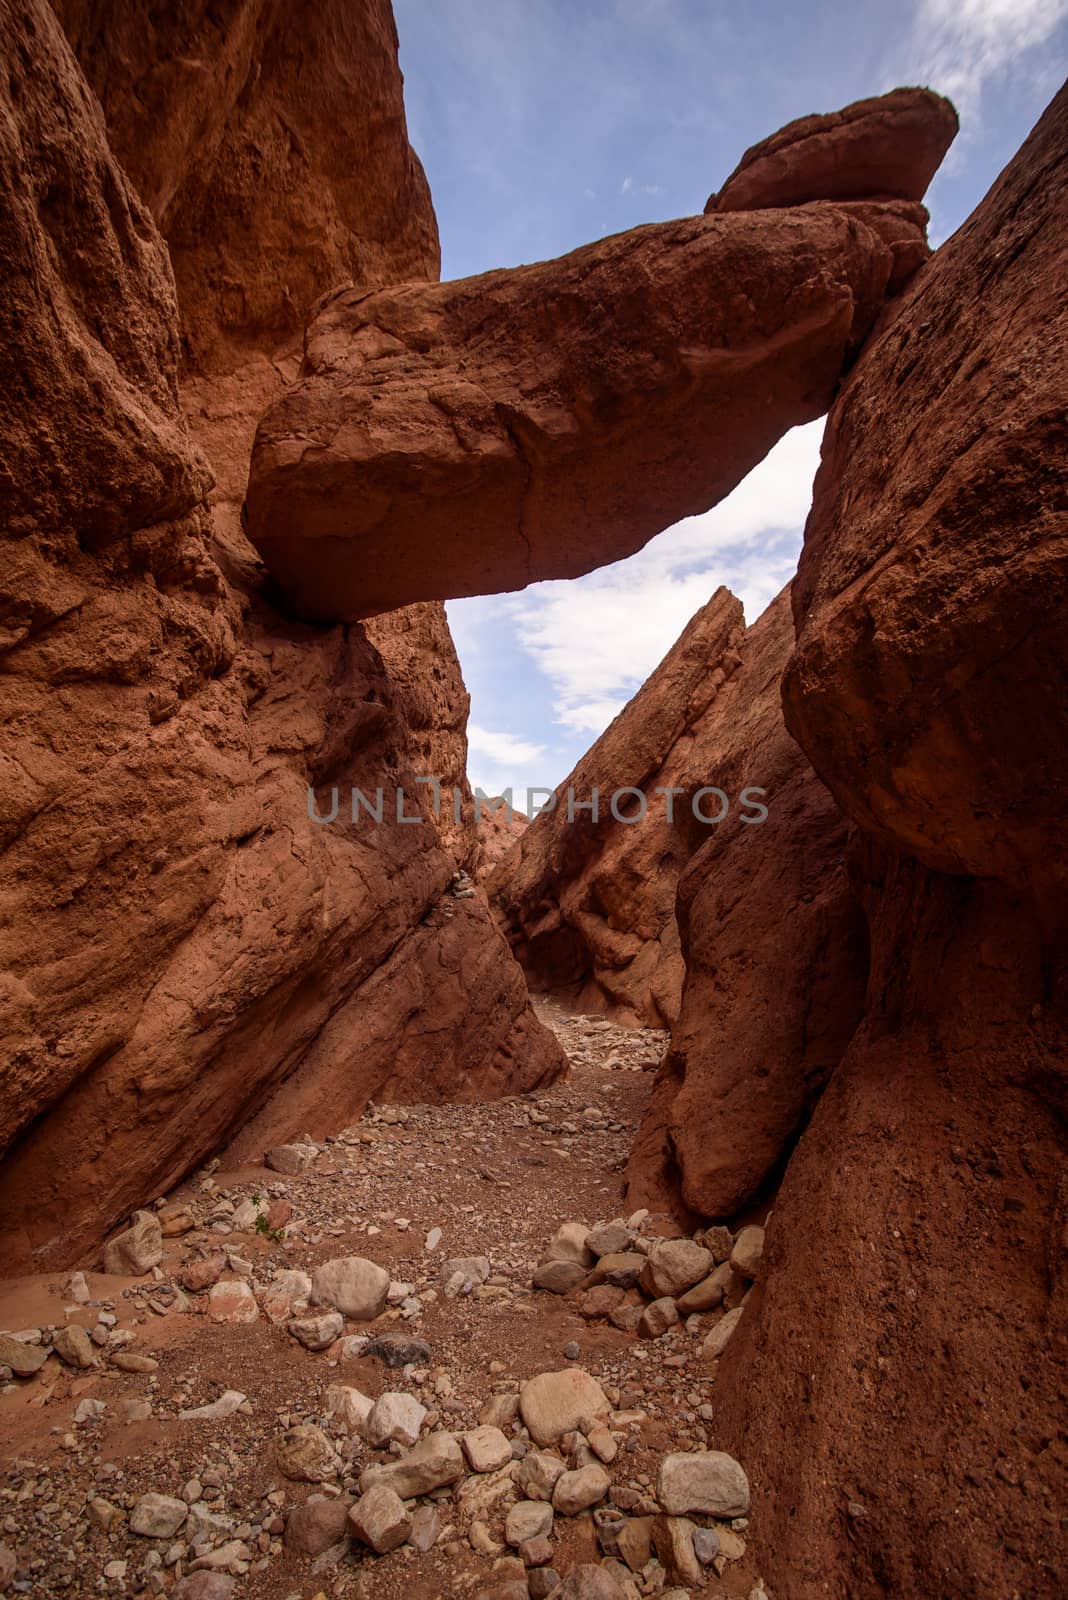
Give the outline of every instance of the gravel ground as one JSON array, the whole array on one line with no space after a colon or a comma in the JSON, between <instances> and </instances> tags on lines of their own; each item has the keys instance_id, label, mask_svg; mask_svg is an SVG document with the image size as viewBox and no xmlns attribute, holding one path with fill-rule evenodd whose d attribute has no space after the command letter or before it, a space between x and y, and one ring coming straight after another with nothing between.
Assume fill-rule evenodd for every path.
<instances>
[{"instance_id":1,"label":"gravel ground","mask_svg":"<svg viewBox=\"0 0 1068 1600\"><path fill-rule=\"evenodd\" d=\"M666 1452L715 1448L714 1364L701 1356L702 1341L723 1311L686 1319L655 1340L580 1315L581 1292L563 1296L532 1289L531 1277L561 1222L599 1223L620 1215L622 1169L667 1038L656 1030L626 1030L538 1003L570 1056L571 1072L548 1090L490 1104L370 1108L360 1123L320 1148L309 1170L288 1178L262 1167L201 1172L166 1201L188 1203L196 1225L164 1243L164 1259L149 1275L135 1280L86 1271L89 1303L71 1306L66 1277L26 1279L0 1286L0 1326L48 1345L52 1329L79 1324L101 1341L97 1365L82 1371L51 1355L36 1374L0 1385L0 1537L19 1565L3 1594L118 1597L171 1593L197 1557L216 1549L236 1600L474 1596L511 1573L493 1564L513 1486L474 1477L434 1495L441 1531L432 1549L418 1554L409 1543L381 1557L349 1542L314 1559L291 1548L282 1535L288 1513L312 1494L354 1492L360 1470L391 1455L347 1434L326 1413L326 1390L342 1382L373 1398L388 1390L413 1394L429 1411L422 1430L474 1428L495 1396L511 1396L531 1375L577 1365L599 1380L617 1412L610 1503L632 1513L652 1512L658 1464ZM225 1279L245 1278L258 1294L279 1270L313 1268L336 1257L365 1256L389 1269L395 1302L372 1326L413 1334L429 1346L429 1358L393 1371L349 1342L314 1353L261 1313L248 1325L212 1320L207 1294L181 1290L185 1269L214 1255ZM301 1423L322 1426L342 1450L343 1466L326 1488L282 1476L272 1450L278 1434ZM130 1513L146 1492L191 1503L200 1541L193 1551L189 1520L173 1537L142 1538L130 1529ZM552 1562L558 1572L599 1557L596 1522L618 1511L556 1517ZM750 1595L758 1578L744 1552L745 1521L721 1534L734 1559L708 1569L702 1596ZM490 1277L447 1295L441 1265L466 1257L487 1257ZM232 1210L248 1199L276 1208L257 1230L233 1232ZM230 1390L246 1398L225 1418L182 1419L180 1411L213 1403ZM113 1359L134 1352L158 1363L153 1371L121 1372ZM675 1232L668 1219L652 1217L639 1228L646 1243ZM504 1424L518 1457L530 1444L520 1421ZM639 1591L653 1594L666 1580L652 1571ZM350 1321L346 1336L369 1331Z\"/></svg>"}]
</instances>

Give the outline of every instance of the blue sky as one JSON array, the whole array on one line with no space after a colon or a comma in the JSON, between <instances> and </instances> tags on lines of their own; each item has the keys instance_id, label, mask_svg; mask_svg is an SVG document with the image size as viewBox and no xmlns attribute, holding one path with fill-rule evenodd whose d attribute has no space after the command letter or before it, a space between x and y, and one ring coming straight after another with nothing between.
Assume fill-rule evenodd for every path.
<instances>
[{"instance_id":1,"label":"blue sky","mask_svg":"<svg viewBox=\"0 0 1068 1600\"><path fill-rule=\"evenodd\" d=\"M806 0L483 0L395 0L410 136L428 172L441 231L444 278L556 256L598 237L648 222L698 212L747 147L799 115L826 111L900 84L924 83L952 96L961 115L962 132L928 195L932 243L946 239L980 200L1063 80L1068 66L1068 0ZM790 577L796 563L823 427L818 423L792 431L726 502L661 534L635 556L578 580L537 584L517 594L449 602L448 611L471 697L469 774L488 791L558 783L655 666L695 611L721 582L741 596L750 622Z\"/></svg>"}]
</instances>

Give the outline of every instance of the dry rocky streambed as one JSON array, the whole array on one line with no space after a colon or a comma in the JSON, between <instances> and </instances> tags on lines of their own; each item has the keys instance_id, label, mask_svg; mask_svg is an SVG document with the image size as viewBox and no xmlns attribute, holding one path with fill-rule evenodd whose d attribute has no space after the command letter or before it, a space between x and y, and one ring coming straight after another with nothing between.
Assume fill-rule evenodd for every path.
<instances>
[{"instance_id":1,"label":"dry rocky streambed","mask_svg":"<svg viewBox=\"0 0 1068 1600\"><path fill-rule=\"evenodd\" d=\"M0 1594L82 1596L174 1595L179 1600L330 1600L330 1596L593 1600L686 1595L765 1597L745 1547L751 1508L744 1467L716 1448L716 1366L760 1257L760 1227L679 1238L668 1218L621 1211L622 1167L666 1037L543 1008L570 1056L571 1073L548 1090L491 1104L376 1108L334 1140L273 1150L262 1168L204 1170L107 1246L104 1273L93 1270L5 1284L1 1297Z\"/></svg>"}]
</instances>

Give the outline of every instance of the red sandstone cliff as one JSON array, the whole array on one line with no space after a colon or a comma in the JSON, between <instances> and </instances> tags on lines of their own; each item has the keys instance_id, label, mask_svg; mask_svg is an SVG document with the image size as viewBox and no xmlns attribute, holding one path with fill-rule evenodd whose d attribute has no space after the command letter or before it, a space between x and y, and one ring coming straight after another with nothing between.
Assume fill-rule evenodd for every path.
<instances>
[{"instance_id":1,"label":"red sandstone cliff","mask_svg":"<svg viewBox=\"0 0 1068 1600\"><path fill-rule=\"evenodd\" d=\"M858 830L852 873L871 933L871 971L863 1019L790 1162L768 1235L766 1269L722 1365L720 1412L726 1440L748 1463L764 1508L760 1548L772 1590L799 1596L1059 1594L1068 1557L1061 1513L1068 1491L1062 1436L1065 1392L1065 1063L1068 1058L1065 785L1068 768L1068 570L1064 476L1068 310L1068 91L1062 91L979 208L885 315L831 413L794 599L798 642L784 679L787 724Z\"/></svg>"},{"instance_id":2,"label":"red sandstone cliff","mask_svg":"<svg viewBox=\"0 0 1068 1600\"><path fill-rule=\"evenodd\" d=\"M457 862L435 827L322 828L308 818L305 790L407 784L440 743L459 766L464 692L436 616L428 611L406 658L439 647L439 688L420 697L389 670L361 627L316 629L289 621L274 605L261 566L235 527L253 418L280 381L269 342L300 322L278 287L284 276L297 300L363 263L371 282L436 269L433 214L403 133L394 39L385 8L319 8L295 50L284 41L284 8L233 7L235 55L210 51L192 11L188 52L168 43L172 66L144 62L144 8L67 12L72 34L106 107L134 106L134 121L109 130L50 9L34 0L6 0L0 200L6 292L1 312L4 453L20 467L3 482L4 828L0 873L3 901L3 1263L69 1263L134 1206L165 1188L255 1116L257 1138L337 1125L386 1084L394 1095L468 1095L524 1086L559 1068L559 1049L531 1015L522 976L480 902L457 903L446 892ZM310 256L299 247L308 184L271 175L274 199L261 209L257 161L276 149L283 101L305 133L292 147L304 178L339 160L331 97L301 105L307 54L330 53L354 142L386 140L393 156L334 174L347 199L325 196L323 236ZM179 319L168 249L112 149L137 168L178 258L183 327L198 373L183 397L204 454L193 445L178 402ZM190 134L162 146L136 140L138 95ZM251 291L236 310L226 286L230 250ZM224 194L233 237L211 208ZM203 70L224 74L226 93L204 83ZM386 208L391 227L362 222Z\"/></svg>"},{"instance_id":3,"label":"red sandstone cliff","mask_svg":"<svg viewBox=\"0 0 1068 1600\"><path fill-rule=\"evenodd\" d=\"M676 1195L686 1209L708 1217L729 1217L754 1198L780 1166L847 1045L861 1014L867 970L867 936L861 911L847 880L845 857L847 828L833 800L783 725L779 682L794 639L789 587L737 641L737 668L716 698L695 747L711 777L729 796L754 783L764 788L767 816L756 824L737 806L714 829L698 830L697 847L680 874L676 909L685 973L680 1012L672 1029L670 1049L628 1165L628 1193L636 1205Z\"/></svg>"},{"instance_id":4,"label":"red sandstone cliff","mask_svg":"<svg viewBox=\"0 0 1068 1600\"><path fill-rule=\"evenodd\" d=\"M664 1026L676 1017L684 972L675 915L676 881L701 828L687 828L687 802L678 794L670 801L656 790L682 790L720 781L714 734L726 688L739 666L738 649L745 630L741 603L721 588L691 621L664 660L559 788L555 807L538 815L513 850L500 861L486 884L507 937L535 989L565 994L579 1010L609 1012L625 1020ZM617 819L609 807L614 792L628 787L642 791L647 803L645 818L638 818L634 796L625 797ZM582 807L569 822L566 797L569 789ZM600 808L596 823L587 807L596 789Z\"/></svg>"}]
</instances>

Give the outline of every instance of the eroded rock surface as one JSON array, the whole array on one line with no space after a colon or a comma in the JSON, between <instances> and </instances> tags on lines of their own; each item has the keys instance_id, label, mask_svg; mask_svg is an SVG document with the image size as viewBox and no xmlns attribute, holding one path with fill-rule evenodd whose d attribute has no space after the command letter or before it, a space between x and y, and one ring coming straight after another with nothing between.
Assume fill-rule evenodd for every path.
<instances>
[{"instance_id":1,"label":"eroded rock surface","mask_svg":"<svg viewBox=\"0 0 1068 1600\"><path fill-rule=\"evenodd\" d=\"M728 1448L742 1451L767 1515L759 1538L771 1589L799 1594L1056 1593L1067 1552L1054 1513L1068 1486L1049 1420L1063 1416L1066 1377L1064 1235L1066 1000L1063 800L1068 753L1064 696L1068 608L1063 488L1068 225L1063 199L1068 148L1068 92L1062 91L984 201L911 286L868 347L832 412L795 595L799 642L784 682L788 724L859 829L852 871L869 920L872 956L865 1017L791 1159L769 1229L761 1279L724 1357L720 1415ZM935 1427L917 1426L916 1396Z\"/></svg>"},{"instance_id":2,"label":"eroded rock surface","mask_svg":"<svg viewBox=\"0 0 1068 1600\"><path fill-rule=\"evenodd\" d=\"M693 836L712 831L691 822L686 791L718 780L719 752L709 737L727 684L738 668L745 624L740 601L721 588L693 619L656 670L559 788L557 805L538 816L491 875L486 886L500 912L505 932L534 989L565 993L581 1011L610 1011L626 1020L663 1025L678 1014L684 969L674 910L678 876L693 849ZM629 786L646 797L646 816L639 820L637 796L620 794L617 818L610 809L613 795ZM596 821L587 807L596 788L600 807ZM567 790L575 799L572 821L568 818ZM661 790L676 791L670 802Z\"/></svg>"},{"instance_id":3,"label":"eroded rock surface","mask_svg":"<svg viewBox=\"0 0 1068 1600\"><path fill-rule=\"evenodd\" d=\"M941 870L1051 885L1063 896L1068 654L1064 536L1064 217L1058 194L1066 113L1059 99L1045 120L1043 137L1022 151L977 211L936 257L859 363L830 419L794 595L799 644L784 682L788 722L847 813L869 833Z\"/></svg>"},{"instance_id":4,"label":"eroded rock surface","mask_svg":"<svg viewBox=\"0 0 1068 1600\"><path fill-rule=\"evenodd\" d=\"M732 174L706 204L706 212L764 209L819 201L888 200L920 202L958 130L958 118L951 102L927 89L902 87L885 95L858 101L834 113L799 118L748 150Z\"/></svg>"},{"instance_id":5,"label":"eroded rock surface","mask_svg":"<svg viewBox=\"0 0 1068 1600\"><path fill-rule=\"evenodd\" d=\"M345 282L367 286L438 275L439 256L436 225L422 167L407 141L395 26L388 0L324 0L298 13L283 0L193 0L164 10L143 0L57 0L56 9L107 118L110 143L168 241L177 281L186 350L195 369L219 370L301 334L308 306L325 290Z\"/></svg>"},{"instance_id":6,"label":"eroded rock surface","mask_svg":"<svg viewBox=\"0 0 1068 1600\"><path fill-rule=\"evenodd\" d=\"M746 821L754 814L733 806L720 824L704 830L679 882L677 912L686 979L670 1049L628 1166L629 1193L636 1204L678 1193L687 1208L704 1216L731 1216L757 1193L779 1163L844 1051L860 1017L867 969L867 935L863 915L848 883L845 862L847 824L783 724L779 684L794 638L789 587L736 642L738 666L720 692L699 734L703 768L730 797L751 785L763 789L764 821Z\"/></svg>"},{"instance_id":7,"label":"eroded rock surface","mask_svg":"<svg viewBox=\"0 0 1068 1600\"><path fill-rule=\"evenodd\" d=\"M183 397L220 480L211 514L205 500L212 474L185 430L177 392L179 325L166 246L110 151L103 120L49 7L26 0L6 8L2 189L5 264L3 436L20 470L5 483L4 653L3 1014L3 1262L65 1264L256 1116L264 1147L347 1121L382 1084L403 1095L405 1069L414 1067L424 1095L448 1095L454 1067L468 1095L524 1085L558 1069L561 1054L529 1010L522 978L480 901L458 905L447 892L458 862L430 819L418 826L321 826L309 817L306 790L313 785L325 812L337 784L343 815L350 789L411 783L437 736L392 679L363 630L296 626L272 608L261 567L235 527L252 417L283 379L265 355ZM382 273L412 273L412 238L433 239L433 213L425 209L401 230L393 266L382 238L375 246ZM463 686L443 659L439 738L454 747ZM141 13L111 7L105 31L79 39L84 56L97 59ZM392 46L348 63L351 82L397 72ZM421 270L436 270L436 250L426 246Z\"/></svg>"},{"instance_id":8,"label":"eroded rock surface","mask_svg":"<svg viewBox=\"0 0 1068 1600\"><path fill-rule=\"evenodd\" d=\"M635 551L661 529L722 499L788 428L823 413L844 367L877 316L895 267L894 251L869 219L823 205L758 214L734 213L647 226L591 244L561 259L441 285L407 285L373 294L352 290L329 296L309 328L300 380L266 413L257 433L245 511L247 531L299 615L328 619L364 617L414 601L512 589L542 578L575 576ZM922 227L907 223L922 251Z\"/></svg>"}]
</instances>

